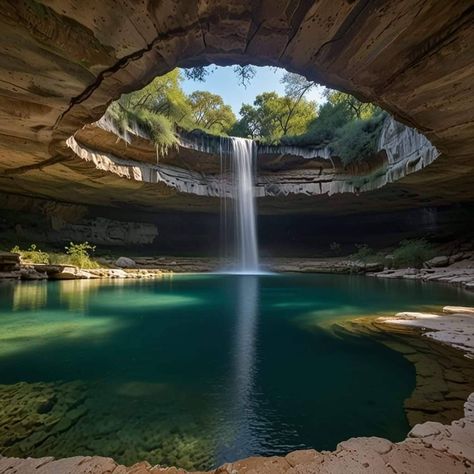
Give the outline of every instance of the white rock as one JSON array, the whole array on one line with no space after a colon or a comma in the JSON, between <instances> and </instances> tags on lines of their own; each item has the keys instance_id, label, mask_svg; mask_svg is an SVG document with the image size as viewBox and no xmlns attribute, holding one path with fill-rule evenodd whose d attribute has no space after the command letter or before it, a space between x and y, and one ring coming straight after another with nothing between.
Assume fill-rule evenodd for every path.
<instances>
[{"instance_id":1,"label":"white rock","mask_svg":"<svg viewBox=\"0 0 474 474\"><path fill-rule=\"evenodd\" d=\"M473 314L474 316L474 309L473 307L453 306L446 306L444 307L443 308L443 312L453 314Z\"/></svg>"}]
</instances>

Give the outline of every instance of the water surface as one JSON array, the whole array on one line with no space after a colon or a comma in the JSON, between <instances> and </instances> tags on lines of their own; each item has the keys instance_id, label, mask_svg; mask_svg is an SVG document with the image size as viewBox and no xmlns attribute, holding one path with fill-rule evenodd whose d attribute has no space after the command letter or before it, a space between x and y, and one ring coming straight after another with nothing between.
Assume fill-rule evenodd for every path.
<instances>
[{"instance_id":1,"label":"water surface","mask_svg":"<svg viewBox=\"0 0 474 474\"><path fill-rule=\"evenodd\" d=\"M401 355L368 338L339 338L327 329L337 320L360 315L416 310L424 306L452 304L472 304L472 295L454 288L416 282L379 280L354 276L316 275L243 276L209 275L180 275L153 281L83 281L0 284L0 453L5 455L62 456L99 454L127 464L146 459L153 464L172 464L187 468L208 468L246 456L280 454L299 448L334 449L338 442L352 436L381 436L396 441L404 438L409 429L402 405L415 386L415 369Z\"/></svg>"}]
</instances>

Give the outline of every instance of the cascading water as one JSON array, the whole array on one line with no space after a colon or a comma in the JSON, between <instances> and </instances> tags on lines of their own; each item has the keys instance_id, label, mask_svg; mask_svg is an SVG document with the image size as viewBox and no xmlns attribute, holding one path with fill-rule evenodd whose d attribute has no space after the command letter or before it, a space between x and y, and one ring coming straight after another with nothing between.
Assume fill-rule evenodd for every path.
<instances>
[{"instance_id":1,"label":"cascading water","mask_svg":"<svg viewBox=\"0 0 474 474\"><path fill-rule=\"evenodd\" d=\"M221 219L222 223L222 232L226 257L228 256L228 220L227 212L230 206L233 214L231 222L233 228L233 257L236 261L231 271L242 273L259 273L258 257L254 184L255 171L254 160L256 156L256 144L252 140L235 137L226 137L221 140L221 167L223 178ZM227 197L232 198L231 207L227 202ZM230 179L225 178L230 171ZM230 162L230 166L226 165Z\"/></svg>"}]
</instances>

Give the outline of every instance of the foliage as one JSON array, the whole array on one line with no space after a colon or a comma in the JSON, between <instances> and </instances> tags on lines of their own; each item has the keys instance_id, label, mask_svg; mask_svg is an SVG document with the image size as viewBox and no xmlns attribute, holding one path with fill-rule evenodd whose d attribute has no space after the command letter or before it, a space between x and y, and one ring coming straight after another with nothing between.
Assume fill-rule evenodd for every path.
<instances>
[{"instance_id":1,"label":"foliage","mask_svg":"<svg viewBox=\"0 0 474 474\"><path fill-rule=\"evenodd\" d=\"M176 125L186 129L200 128L210 133L220 134L227 133L236 121L235 117L230 106L224 104L223 99L218 95L203 91L195 91L188 97L180 86L183 78L178 68L166 74L156 78L142 89L122 96L108 107L106 114L102 121L103 126L110 129L128 142L130 132L148 136L162 153L178 143L176 131ZM198 80L204 80L208 73L206 68L193 68L185 71L185 76L191 76Z\"/></svg>"},{"instance_id":2,"label":"foliage","mask_svg":"<svg viewBox=\"0 0 474 474\"><path fill-rule=\"evenodd\" d=\"M177 139L173 125L165 116L156 114L145 108L138 108L135 110L129 110L122 106L120 102L116 101L109 106L106 115L106 120L113 125L113 130L126 141L129 141L128 134L131 132L149 137L162 153L170 147L177 143Z\"/></svg>"},{"instance_id":3,"label":"foliage","mask_svg":"<svg viewBox=\"0 0 474 474\"><path fill-rule=\"evenodd\" d=\"M385 118L385 112L364 120L357 119L347 123L336 131L334 141L329 145L335 155L339 157L345 165L351 162L366 159L373 155L377 149L377 141L379 137L381 127Z\"/></svg>"},{"instance_id":4,"label":"foliage","mask_svg":"<svg viewBox=\"0 0 474 474\"><path fill-rule=\"evenodd\" d=\"M366 262L373 257L374 257L375 254L372 248L371 248L366 244L356 244L355 246L357 250L354 254L351 255L351 259L362 262Z\"/></svg>"},{"instance_id":5,"label":"foliage","mask_svg":"<svg viewBox=\"0 0 474 474\"><path fill-rule=\"evenodd\" d=\"M307 131L303 134L296 136L286 136L282 138L282 144L305 146L313 145L314 146L323 146L328 144L335 139L336 131L348 123L352 120L351 114L348 113L346 108L341 104L332 104L328 102L320 106L318 115L313 121L309 123Z\"/></svg>"},{"instance_id":6,"label":"foliage","mask_svg":"<svg viewBox=\"0 0 474 474\"><path fill-rule=\"evenodd\" d=\"M257 139L265 143L278 143L305 146L328 146L333 154L339 156L343 164L368 158L376 151L377 138L385 115L380 109L372 104L364 103L346 93L330 90L326 91L327 102L316 110L316 104L305 97L316 84L297 74L287 72L281 80L285 91L284 96L274 92L265 92L257 96L252 104L243 104L240 111L241 118L237 121L231 107L225 104L221 96L205 91L195 91L187 97L181 86L183 74L176 69L165 75L156 78L141 90L126 94L110 105L102 123L128 141L130 131L149 137L162 153L178 143L176 126L189 130L197 128L213 134L227 134ZM184 70L184 77L204 81L213 68L196 67ZM235 66L234 71L245 86L256 73L254 66Z\"/></svg>"},{"instance_id":7,"label":"foliage","mask_svg":"<svg viewBox=\"0 0 474 474\"><path fill-rule=\"evenodd\" d=\"M243 66L235 66L234 69L233 69L239 80L240 84L246 88L248 84L252 81L256 74L256 68L251 65L247 65Z\"/></svg>"},{"instance_id":8,"label":"foliage","mask_svg":"<svg viewBox=\"0 0 474 474\"><path fill-rule=\"evenodd\" d=\"M79 243L75 243L71 242L69 246L65 247L66 253L58 253L53 251L49 252L45 252L39 249L36 244L33 244L26 250L21 249L17 244L9 251L20 254L22 262L34 264L46 264L73 265L82 268L98 268L99 266L96 262L92 260L90 253L95 252L95 247L87 242Z\"/></svg>"},{"instance_id":9,"label":"foliage","mask_svg":"<svg viewBox=\"0 0 474 474\"><path fill-rule=\"evenodd\" d=\"M188 68L184 70L184 74L186 78L192 80L196 81L205 82L207 76L213 72L217 68L213 67L198 66L196 67ZM236 65L238 66L234 66L233 70L237 77L241 85L245 87L249 84L256 74L256 70L254 66L250 65L246 65L242 66Z\"/></svg>"},{"instance_id":10,"label":"foliage","mask_svg":"<svg viewBox=\"0 0 474 474\"><path fill-rule=\"evenodd\" d=\"M188 68L184 69L184 76L188 79L196 81L203 82L205 81L207 76L213 71L207 67L203 66L195 66L197 67Z\"/></svg>"},{"instance_id":11,"label":"foliage","mask_svg":"<svg viewBox=\"0 0 474 474\"><path fill-rule=\"evenodd\" d=\"M286 72L280 82L284 85L285 91L285 95L292 98L296 100L301 99L310 90L317 85L312 81L308 81L304 76L290 72Z\"/></svg>"},{"instance_id":12,"label":"foliage","mask_svg":"<svg viewBox=\"0 0 474 474\"><path fill-rule=\"evenodd\" d=\"M181 78L180 70L176 69L167 74L157 77L142 89L131 93L122 95L119 100L113 102L108 108L104 120L105 124L109 123L116 132L128 142L128 132L140 133L149 137L163 153L178 142L175 130L175 123L184 126L188 125L191 109L187 98L181 87Z\"/></svg>"},{"instance_id":13,"label":"foliage","mask_svg":"<svg viewBox=\"0 0 474 474\"><path fill-rule=\"evenodd\" d=\"M16 253L20 255L22 261L29 263L40 264L45 264L49 263L49 258L48 253L44 252L37 248L36 244L31 244L29 248L25 250L20 249L18 245L14 246L11 250L12 253Z\"/></svg>"},{"instance_id":14,"label":"foliage","mask_svg":"<svg viewBox=\"0 0 474 474\"><path fill-rule=\"evenodd\" d=\"M231 107L225 104L221 96L205 91L195 91L189 96L189 100L192 120L195 127L203 129L211 133L219 134L226 133L230 130L236 121L236 118Z\"/></svg>"},{"instance_id":15,"label":"foliage","mask_svg":"<svg viewBox=\"0 0 474 474\"><path fill-rule=\"evenodd\" d=\"M183 113L177 109L170 110L170 102L175 108L183 107L187 112L186 96L181 87L182 78L179 69L175 69L170 72L162 76L158 76L142 89L121 96L120 102L127 110L136 110L141 108L145 108L156 113L161 113L170 118L175 118L180 119Z\"/></svg>"},{"instance_id":16,"label":"foliage","mask_svg":"<svg viewBox=\"0 0 474 474\"><path fill-rule=\"evenodd\" d=\"M275 92L266 92L257 96L252 104L243 104L240 110L241 118L230 132L234 135L253 138L268 143L277 143L283 136L291 134L297 135L305 132L309 123L316 117L316 104L303 98L306 93L316 85L312 82L307 80L302 76L287 72L281 80L285 89L285 95L281 96Z\"/></svg>"},{"instance_id":17,"label":"foliage","mask_svg":"<svg viewBox=\"0 0 474 474\"><path fill-rule=\"evenodd\" d=\"M95 252L95 246L91 245L87 241L82 243L77 243L70 242L69 246L64 247L69 258L69 263L76 266L80 268L94 268L98 266L97 263L92 260L90 256L90 252Z\"/></svg>"},{"instance_id":18,"label":"foliage","mask_svg":"<svg viewBox=\"0 0 474 474\"><path fill-rule=\"evenodd\" d=\"M306 132L302 135L282 137L282 144L305 146L328 146L333 154L339 157L345 165L355 161L367 159L376 152L378 139L383 122L386 116L385 112L371 104L363 104L350 96L337 92L338 97L349 97L346 102L339 100L329 101L320 107L318 116L310 123Z\"/></svg>"},{"instance_id":19,"label":"foliage","mask_svg":"<svg viewBox=\"0 0 474 474\"><path fill-rule=\"evenodd\" d=\"M349 94L339 91L328 89L326 89L325 94L329 104L334 106L339 105L343 107L348 115L353 119L367 119L380 112L381 109L372 103L364 102L359 101L357 98Z\"/></svg>"},{"instance_id":20,"label":"foliage","mask_svg":"<svg viewBox=\"0 0 474 474\"><path fill-rule=\"evenodd\" d=\"M336 255L340 253L341 249L341 245L340 244L336 242L332 242L329 246L330 249L332 253L336 254Z\"/></svg>"},{"instance_id":21,"label":"foliage","mask_svg":"<svg viewBox=\"0 0 474 474\"><path fill-rule=\"evenodd\" d=\"M260 140L267 143L275 143L279 141L282 136L289 134L299 134L305 131L309 122L315 117L316 111L314 102L308 101L302 97L296 98L287 95L281 96L274 92L266 92L257 96L252 105L244 104L240 111L241 119L237 125L233 128L231 133Z\"/></svg>"},{"instance_id":22,"label":"foliage","mask_svg":"<svg viewBox=\"0 0 474 474\"><path fill-rule=\"evenodd\" d=\"M403 267L408 267L421 268L426 261L431 259L434 255L433 249L430 243L423 238L419 239L402 240L399 245L399 247L392 252L394 266L398 268Z\"/></svg>"}]
</instances>

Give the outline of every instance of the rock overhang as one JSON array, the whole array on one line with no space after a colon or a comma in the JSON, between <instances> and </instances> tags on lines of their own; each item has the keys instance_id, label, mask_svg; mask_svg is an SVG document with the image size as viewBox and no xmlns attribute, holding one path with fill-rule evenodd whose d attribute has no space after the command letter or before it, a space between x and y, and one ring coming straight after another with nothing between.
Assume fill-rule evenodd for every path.
<instances>
[{"instance_id":1,"label":"rock overhang","mask_svg":"<svg viewBox=\"0 0 474 474\"><path fill-rule=\"evenodd\" d=\"M79 202L87 195L100 199L100 189L112 181L81 168L66 145L67 138L86 124L99 118L110 101L125 92L142 87L156 75L167 72L175 66L240 64L277 65L377 103L404 122L424 132L444 156L423 172L424 178L413 178L404 184L429 201L431 196L451 202L474 199L472 152L474 141L474 109L471 104L474 75L472 50L474 13L468 2L368 2L360 1L302 2L296 6L291 2L250 1L228 2L217 0L208 2L168 1L139 4L127 0L118 5L85 1L79 9L73 1L30 1L6 4L1 18L3 35L0 101L0 167L7 173L0 177L0 188L6 191ZM432 184L416 190L417 181ZM120 192L120 183L113 183L114 190Z\"/></svg>"}]
</instances>

